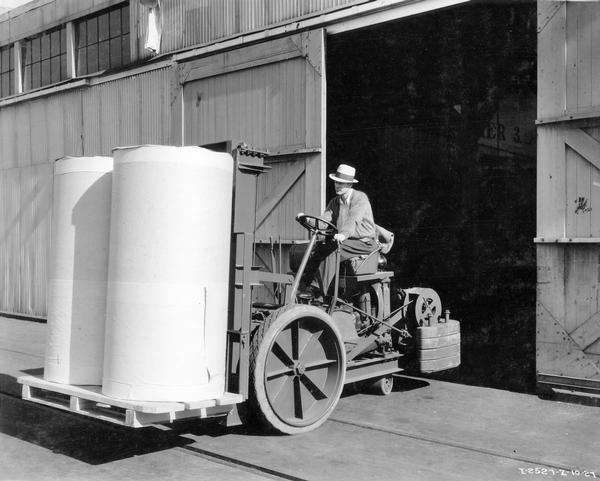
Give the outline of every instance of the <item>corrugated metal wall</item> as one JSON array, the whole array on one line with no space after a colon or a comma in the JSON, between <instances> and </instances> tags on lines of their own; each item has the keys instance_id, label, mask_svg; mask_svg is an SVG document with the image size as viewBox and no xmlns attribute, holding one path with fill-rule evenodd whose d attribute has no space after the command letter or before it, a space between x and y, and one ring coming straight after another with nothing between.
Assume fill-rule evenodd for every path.
<instances>
[{"instance_id":1,"label":"corrugated metal wall","mask_svg":"<svg viewBox=\"0 0 600 481\"><path fill-rule=\"evenodd\" d=\"M272 269L272 258L268 241L283 242L281 267L278 262L274 269L287 272L289 241L306 238L306 231L293 220L300 211L319 215L322 202L322 187L324 168L322 155L324 120L323 112L324 76L323 54L324 36L322 29L243 48L232 52L190 62L186 68L188 79L184 81L184 144L199 145L230 139L246 142L258 148L281 154L266 160L272 170L259 176L257 194L256 263ZM256 299L273 302L272 292L269 286L254 291Z\"/></svg>"},{"instance_id":2,"label":"corrugated metal wall","mask_svg":"<svg viewBox=\"0 0 600 481\"><path fill-rule=\"evenodd\" d=\"M320 130L323 124L321 107L322 77L317 71L321 61L318 56L307 62L305 55L312 45L322 44L322 37L303 34L243 49L234 56L224 55L211 59L192 62L191 72L210 72L209 77L184 82L184 111L185 119L184 142L188 145L200 145L231 139L241 140L256 147L274 152L291 152L296 149L321 148ZM304 238L305 232L293 219L299 210L318 214L321 202L321 155L317 153L312 155L294 154L277 157L270 172L260 177L258 193L259 213L265 211L256 232L257 239L267 239L272 235L286 239ZM317 169L319 173L307 181L307 172L314 173ZM246 63L252 64L255 59L259 64L245 68ZM240 58L245 58L245 64L237 64ZM229 73L219 74L218 68ZM270 56L274 61L264 60ZM261 209L262 204L270 207ZM236 67L240 70L228 71Z\"/></svg>"},{"instance_id":3,"label":"corrugated metal wall","mask_svg":"<svg viewBox=\"0 0 600 481\"><path fill-rule=\"evenodd\" d=\"M37 316L46 315L46 283L48 262L52 197L52 161L67 154L80 155L81 140L75 124L65 117L71 116L70 109L74 104L80 105L81 92L73 92L0 109L0 128L3 140L0 155L0 202L2 206L0 221L0 311Z\"/></svg>"},{"instance_id":4,"label":"corrugated metal wall","mask_svg":"<svg viewBox=\"0 0 600 481\"><path fill-rule=\"evenodd\" d=\"M33 35L62 23L126 1L126 0L36 0L8 11L0 16L0 45L22 39L27 36Z\"/></svg>"},{"instance_id":5,"label":"corrugated metal wall","mask_svg":"<svg viewBox=\"0 0 600 481\"><path fill-rule=\"evenodd\" d=\"M231 138L242 140L259 148L275 151L287 148L304 147L306 134L306 110L305 59L299 58L191 82L185 85L184 93L185 127L185 143L195 145L207 144ZM302 229L290 221L297 212L290 212L305 204L304 182L301 178L293 187L257 232L257 237L265 239L274 232L286 239L303 237ZM280 181L286 178L290 170L295 168L293 164L304 159L290 158L288 162L274 163L272 171L260 178L258 195L260 204L273 192Z\"/></svg>"},{"instance_id":6,"label":"corrugated metal wall","mask_svg":"<svg viewBox=\"0 0 600 481\"><path fill-rule=\"evenodd\" d=\"M167 52L213 41L237 34L249 32L283 22L360 3L365 3L371 0L198 0L194 1L182 0L162 0L161 5L163 21L162 51ZM138 39L137 51L139 58L146 58L151 55L143 48L146 34L147 20L147 10L136 1L131 1L132 30Z\"/></svg>"},{"instance_id":7,"label":"corrugated metal wall","mask_svg":"<svg viewBox=\"0 0 600 481\"><path fill-rule=\"evenodd\" d=\"M35 316L46 316L46 285L49 251L53 161L66 155L110 155L112 147L147 143L168 144L171 136L170 107L170 71L165 69L10 106L0 109L0 129L2 136L0 147L0 311Z\"/></svg>"},{"instance_id":8,"label":"corrugated metal wall","mask_svg":"<svg viewBox=\"0 0 600 481\"><path fill-rule=\"evenodd\" d=\"M170 144L171 126L170 101L170 69L164 69L94 86L84 92L82 99L82 115L83 155L110 155L114 147L149 143L158 144Z\"/></svg>"},{"instance_id":9,"label":"corrugated metal wall","mask_svg":"<svg viewBox=\"0 0 600 481\"><path fill-rule=\"evenodd\" d=\"M305 59L299 58L276 63L192 82L185 85L186 125L186 139L208 143L219 141L226 135L230 138L243 138L246 142L276 150L286 147L304 147L306 118L305 105L306 94L305 79Z\"/></svg>"}]
</instances>

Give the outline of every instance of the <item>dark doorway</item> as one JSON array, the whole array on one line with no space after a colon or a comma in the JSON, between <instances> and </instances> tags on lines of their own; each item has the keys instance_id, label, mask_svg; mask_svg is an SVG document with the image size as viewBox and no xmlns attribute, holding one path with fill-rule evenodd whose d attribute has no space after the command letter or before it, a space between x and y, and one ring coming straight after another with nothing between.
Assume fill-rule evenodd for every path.
<instances>
[{"instance_id":1,"label":"dark doorway","mask_svg":"<svg viewBox=\"0 0 600 481\"><path fill-rule=\"evenodd\" d=\"M327 159L330 172L342 161L357 167L358 188L369 194L377 223L395 232L397 241L389 259L398 287L427 286L438 290L443 303L462 324L462 367L439 377L455 381L528 392L535 389L535 275L536 149L535 123L536 105L536 2L482 2L328 37L327 54Z\"/></svg>"}]
</instances>

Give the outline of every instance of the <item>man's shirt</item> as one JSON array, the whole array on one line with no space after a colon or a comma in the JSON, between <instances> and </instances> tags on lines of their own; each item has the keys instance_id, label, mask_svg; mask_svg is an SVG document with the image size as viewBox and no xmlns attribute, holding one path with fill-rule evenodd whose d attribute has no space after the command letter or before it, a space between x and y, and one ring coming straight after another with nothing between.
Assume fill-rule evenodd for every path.
<instances>
[{"instance_id":1,"label":"man's shirt","mask_svg":"<svg viewBox=\"0 0 600 481\"><path fill-rule=\"evenodd\" d=\"M371 240L375 238L375 224L370 203L366 194L357 190L351 189L345 197L337 196L330 200L322 217L336 225L338 232L343 234L349 239Z\"/></svg>"}]
</instances>

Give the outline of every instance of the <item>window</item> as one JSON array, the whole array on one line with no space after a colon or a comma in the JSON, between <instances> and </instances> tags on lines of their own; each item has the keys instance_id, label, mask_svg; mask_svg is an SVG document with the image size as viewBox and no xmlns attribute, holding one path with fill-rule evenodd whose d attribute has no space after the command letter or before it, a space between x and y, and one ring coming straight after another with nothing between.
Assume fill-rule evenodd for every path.
<instances>
[{"instance_id":1,"label":"window","mask_svg":"<svg viewBox=\"0 0 600 481\"><path fill-rule=\"evenodd\" d=\"M129 31L129 8L127 4L81 20L75 24L77 52L77 75L83 75L107 69L119 67L130 62Z\"/></svg>"},{"instance_id":2,"label":"window","mask_svg":"<svg viewBox=\"0 0 600 481\"><path fill-rule=\"evenodd\" d=\"M14 47L12 45L0 48L0 97L5 97L14 93Z\"/></svg>"},{"instance_id":3,"label":"window","mask_svg":"<svg viewBox=\"0 0 600 481\"><path fill-rule=\"evenodd\" d=\"M56 29L45 32L35 37L27 39L23 42L23 88L25 91L34 89L67 79L66 30L65 25Z\"/></svg>"}]
</instances>

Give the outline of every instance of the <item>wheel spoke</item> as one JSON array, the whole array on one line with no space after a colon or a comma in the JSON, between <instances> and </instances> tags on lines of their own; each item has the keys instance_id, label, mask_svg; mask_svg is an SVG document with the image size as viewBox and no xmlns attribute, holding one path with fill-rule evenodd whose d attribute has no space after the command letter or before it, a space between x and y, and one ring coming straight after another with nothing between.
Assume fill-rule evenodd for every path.
<instances>
[{"instance_id":1,"label":"wheel spoke","mask_svg":"<svg viewBox=\"0 0 600 481\"><path fill-rule=\"evenodd\" d=\"M296 322L292 323L291 328L291 335L292 357L293 360L299 360L299 329L300 319Z\"/></svg>"},{"instance_id":2,"label":"wheel spoke","mask_svg":"<svg viewBox=\"0 0 600 481\"><path fill-rule=\"evenodd\" d=\"M299 419L303 419L304 417L302 398L300 380L298 377L294 377L294 411L295 417Z\"/></svg>"},{"instance_id":3,"label":"wheel spoke","mask_svg":"<svg viewBox=\"0 0 600 481\"><path fill-rule=\"evenodd\" d=\"M324 399L328 397L320 388L316 386L310 378L306 374L302 374L300 378L305 386L315 399L320 400Z\"/></svg>"},{"instance_id":4,"label":"wheel spoke","mask_svg":"<svg viewBox=\"0 0 600 481\"><path fill-rule=\"evenodd\" d=\"M293 373L292 369L288 367L284 368L270 371L271 372L266 373L266 380L269 381L276 378L286 375L289 375Z\"/></svg>"},{"instance_id":5,"label":"wheel spoke","mask_svg":"<svg viewBox=\"0 0 600 481\"><path fill-rule=\"evenodd\" d=\"M335 359L332 360L328 359L323 359L325 360L320 360L312 362L313 363L307 363L304 368L308 371L311 370L315 370L329 366L337 363L338 361Z\"/></svg>"},{"instance_id":6,"label":"wheel spoke","mask_svg":"<svg viewBox=\"0 0 600 481\"><path fill-rule=\"evenodd\" d=\"M273 345L272 352L284 365L289 366L293 364L293 361L277 341L275 341Z\"/></svg>"}]
</instances>

